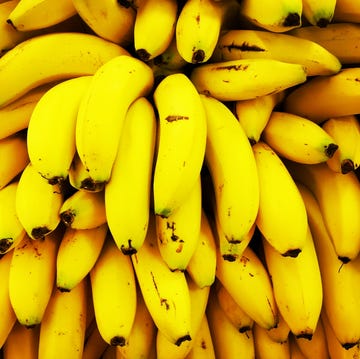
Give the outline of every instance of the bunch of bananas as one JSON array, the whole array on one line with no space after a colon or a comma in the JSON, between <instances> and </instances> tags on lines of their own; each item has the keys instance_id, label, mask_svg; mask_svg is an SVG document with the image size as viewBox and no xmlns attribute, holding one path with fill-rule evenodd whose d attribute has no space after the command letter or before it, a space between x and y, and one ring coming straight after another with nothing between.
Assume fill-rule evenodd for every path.
<instances>
[{"instance_id":1,"label":"bunch of bananas","mask_svg":"<svg viewBox=\"0 0 360 359\"><path fill-rule=\"evenodd\" d=\"M360 84L360 4L350 0L185 0L0 0L0 250L0 352L3 359L156 359L235 359L347 359L360 357Z\"/></svg>"}]
</instances>

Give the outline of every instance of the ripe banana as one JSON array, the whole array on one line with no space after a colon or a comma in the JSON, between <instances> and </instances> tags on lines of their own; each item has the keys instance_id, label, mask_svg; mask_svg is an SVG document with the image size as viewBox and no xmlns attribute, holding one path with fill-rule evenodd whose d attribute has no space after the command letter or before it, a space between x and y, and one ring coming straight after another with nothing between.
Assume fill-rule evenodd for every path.
<instances>
[{"instance_id":1,"label":"ripe banana","mask_svg":"<svg viewBox=\"0 0 360 359\"><path fill-rule=\"evenodd\" d=\"M17 99L35 87L51 82L84 75L91 75L103 64L112 58L125 54L129 54L127 50L120 46L90 34L70 32L64 32L60 33L52 33L36 36L20 43L0 58L0 83L7 83L7 86L1 86L0 91L0 108Z\"/></svg>"},{"instance_id":2,"label":"ripe banana","mask_svg":"<svg viewBox=\"0 0 360 359\"><path fill-rule=\"evenodd\" d=\"M117 247L125 254L132 254L140 248L145 238L147 230L149 217L151 194L151 183L156 134L156 119L153 105L144 97L140 97L131 104L127 112L116 157L109 182L105 186L105 209L107 222Z\"/></svg>"},{"instance_id":3,"label":"ripe banana","mask_svg":"<svg viewBox=\"0 0 360 359\"><path fill-rule=\"evenodd\" d=\"M308 76L331 75L340 71L341 65L339 59L326 49L311 39L305 39L288 34L272 32L264 30L234 29L223 33L220 37L212 57L212 61L226 61L255 58L266 58L296 64L300 64L304 66Z\"/></svg>"},{"instance_id":4,"label":"ripe banana","mask_svg":"<svg viewBox=\"0 0 360 359\"><path fill-rule=\"evenodd\" d=\"M33 111L28 125L27 138L27 147L30 160L34 168L51 184L59 183L60 185L67 179L70 166L75 153L75 135L76 121L80 102L85 92L89 87L93 77L91 76L82 76L63 81L49 89L41 98L36 105Z\"/></svg>"},{"instance_id":5,"label":"ripe banana","mask_svg":"<svg viewBox=\"0 0 360 359\"><path fill-rule=\"evenodd\" d=\"M339 147L335 139L318 124L306 118L282 111L273 111L262 133L262 140L266 143L280 156L299 163L310 164L325 162L334 156Z\"/></svg>"},{"instance_id":6,"label":"ripe banana","mask_svg":"<svg viewBox=\"0 0 360 359\"><path fill-rule=\"evenodd\" d=\"M80 229L66 228L63 236L60 242L57 254L56 263L56 287L62 291L70 291L84 278L88 275L99 257L105 240L108 229L107 224L100 225L102 226L89 229Z\"/></svg>"},{"instance_id":7,"label":"ripe banana","mask_svg":"<svg viewBox=\"0 0 360 359\"><path fill-rule=\"evenodd\" d=\"M358 0L337 0L336 3L333 20L335 22L340 22L359 23L360 21L360 17L359 4Z\"/></svg>"},{"instance_id":8,"label":"ripe banana","mask_svg":"<svg viewBox=\"0 0 360 359\"><path fill-rule=\"evenodd\" d=\"M124 346L129 337L135 316L136 308L136 285L134 272L130 257L123 254L117 247L111 235L108 235L101 252L95 264L90 272L92 295L96 321L100 334L107 343L113 346Z\"/></svg>"},{"instance_id":9,"label":"ripe banana","mask_svg":"<svg viewBox=\"0 0 360 359\"><path fill-rule=\"evenodd\" d=\"M290 333L290 329L288 325L283 317L280 312L278 316L279 318L277 326L268 330L268 334L273 341L280 343L284 343L288 341Z\"/></svg>"},{"instance_id":10,"label":"ripe banana","mask_svg":"<svg viewBox=\"0 0 360 359\"><path fill-rule=\"evenodd\" d=\"M302 14L310 24L322 28L326 27L330 22L331 24L334 14L337 0L302 0L303 4Z\"/></svg>"},{"instance_id":11,"label":"ripe banana","mask_svg":"<svg viewBox=\"0 0 360 359\"><path fill-rule=\"evenodd\" d=\"M227 241L234 244L239 243L245 239L254 223L257 215L259 203L259 193L258 178L255 160L252 151L251 146L245 133L233 113L220 101L214 98L201 95L201 99L206 112L207 126L207 137L205 157L205 162L211 175L215 195L216 209L216 214L221 228Z\"/></svg>"},{"instance_id":12,"label":"ripe banana","mask_svg":"<svg viewBox=\"0 0 360 359\"><path fill-rule=\"evenodd\" d=\"M88 190L83 186L85 185L88 178L88 173L84 165L81 160L77 151L75 151L74 157L69 170L68 177L70 185L75 189L92 193L101 192L102 189L98 189L98 191L92 191Z\"/></svg>"},{"instance_id":13,"label":"ripe banana","mask_svg":"<svg viewBox=\"0 0 360 359\"><path fill-rule=\"evenodd\" d=\"M167 217L187 198L199 177L205 155L206 137L206 114L201 99L194 85L186 75L181 73L177 73L168 76L161 81L154 91L153 97L155 105L159 115L158 128L157 149L153 179L154 210L156 215Z\"/></svg>"},{"instance_id":14,"label":"ripe banana","mask_svg":"<svg viewBox=\"0 0 360 359\"><path fill-rule=\"evenodd\" d=\"M54 231L60 222L59 212L64 199L59 184L53 185L49 184L47 180L40 175L30 162L22 172L20 176L16 193L15 204L16 212L19 220L28 235L33 239L41 239L45 236ZM36 206L36 210L29 210L30 206Z\"/></svg>"},{"instance_id":15,"label":"ripe banana","mask_svg":"<svg viewBox=\"0 0 360 359\"><path fill-rule=\"evenodd\" d=\"M325 163L310 165L302 165L293 163L287 163L287 167L295 181L302 183L312 191L319 203L326 227L329 233L331 240L339 259L345 263L356 258L360 250L360 223L358 219L360 216L360 184L354 172L351 172L346 175L332 171Z\"/></svg>"},{"instance_id":16,"label":"ripe banana","mask_svg":"<svg viewBox=\"0 0 360 359\"><path fill-rule=\"evenodd\" d=\"M306 241L307 231L307 219L306 210L303 201L294 181L284 164L282 160L274 151L271 147L264 142L260 141L252 147L256 161L258 173L260 190L260 196L259 211L256 220L256 224L262 234L266 239L281 255L285 256L296 257L301 251Z\"/></svg>"},{"instance_id":17,"label":"ripe banana","mask_svg":"<svg viewBox=\"0 0 360 359\"><path fill-rule=\"evenodd\" d=\"M128 108L133 101L140 97L148 95L153 85L154 78L150 67L141 61L129 55L120 55L103 64L96 72L90 85L81 100L77 119L75 136L77 152L88 173L88 178L82 185L84 189L97 191L104 188L105 183L110 180L111 171L117 154L117 150L124 122Z\"/></svg>"},{"instance_id":18,"label":"ripe banana","mask_svg":"<svg viewBox=\"0 0 360 359\"><path fill-rule=\"evenodd\" d=\"M131 256L137 280L146 305L151 315L158 330L162 332L168 340L178 346L182 343L191 339L191 304L189 288L186 278L185 273L181 271L171 271L161 256L157 244L156 225L154 216L151 215L147 235L143 244L137 252Z\"/></svg>"},{"instance_id":19,"label":"ripe banana","mask_svg":"<svg viewBox=\"0 0 360 359\"><path fill-rule=\"evenodd\" d=\"M282 91L293 86L300 84L306 81L307 77L306 69L303 65L288 63L277 60L262 58L256 58L252 59L243 59L203 64L193 69L190 75L191 80L197 89L199 93L214 97L222 101L234 101L250 99Z\"/></svg>"}]
</instances>

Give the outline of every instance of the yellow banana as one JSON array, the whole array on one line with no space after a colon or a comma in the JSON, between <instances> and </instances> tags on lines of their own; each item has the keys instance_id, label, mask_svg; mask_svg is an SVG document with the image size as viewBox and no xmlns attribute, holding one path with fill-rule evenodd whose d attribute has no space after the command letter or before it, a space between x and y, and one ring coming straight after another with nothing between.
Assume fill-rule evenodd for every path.
<instances>
[{"instance_id":1,"label":"yellow banana","mask_svg":"<svg viewBox=\"0 0 360 359\"><path fill-rule=\"evenodd\" d=\"M134 46L137 56L144 61L148 61L162 54L167 49L175 35L175 28L177 19L178 3L176 0L141 0L138 3L134 27Z\"/></svg>"},{"instance_id":2,"label":"yellow banana","mask_svg":"<svg viewBox=\"0 0 360 359\"><path fill-rule=\"evenodd\" d=\"M36 105L33 111L28 125L27 136L27 147L30 160L35 169L51 184L62 183L67 179L70 166L75 153L75 132L77 115L81 99L91 83L92 76L82 76L63 81L49 89L41 98Z\"/></svg>"},{"instance_id":3,"label":"yellow banana","mask_svg":"<svg viewBox=\"0 0 360 359\"><path fill-rule=\"evenodd\" d=\"M297 115L311 119L315 122L320 123L331 117L338 117L348 115L356 114L360 112L358 97L360 93L360 85L358 79L360 75L360 67L354 67L344 68L336 74L328 76L319 76L310 79L304 84L302 84L288 94L283 103L283 110Z\"/></svg>"},{"instance_id":4,"label":"yellow banana","mask_svg":"<svg viewBox=\"0 0 360 359\"><path fill-rule=\"evenodd\" d=\"M248 246L241 257L231 262L223 259L218 253L216 273L217 278L226 289L235 301L244 311L250 317L261 326L268 329L275 327L278 320L277 309L270 277L262 262L253 250Z\"/></svg>"},{"instance_id":5,"label":"yellow banana","mask_svg":"<svg viewBox=\"0 0 360 359\"><path fill-rule=\"evenodd\" d=\"M68 177L70 185L75 189L92 193L101 192L103 188L100 188L96 191L91 191L86 189L86 184L88 177L88 173L86 169L79 156L77 151L75 151L74 157L69 170Z\"/></svg>"},{"instance_id":6,"label":"yellow banana","mask_svg":"<svg viewBox=\"0 0 360 359\"><path fill-rule=\"evenodd\" d=\"M153 96L155 105L159 115L157 149L153 179L154 210L156 215L167 217L184 201L194 186L200 174L204 158L206 142L206 114L199 95L190 79L185 74L177 73L165 77L155 89Z\"/></svg>"},{"instance_id":7,"label":"yellow banana","mask_svg":"<svg viewBox=\"0 0 360 359\"><path fill-rule=\"evenodd\" d=\"M308 76L330 75L339 72L341 65L339 59L326 49L314 41L297 37L289 34L279 33L263 30L241 29L234 29L223 33L220 37L215 51L212 57L212 61L227 61L243 59L258 58L262 58L271 59L296 64L300 64L304 66Z\"/></svg>"},{"instance_id":8,"label":"yellow banana","mask_svg":"<svg viewBox=\"0 0 360 359\"><path fill-rule=\"evenodd\" d=\"M66 228L60 243L56 260L56 287L62 291L70 291L84 278L88 275L99 257L105 240L108 229L106 223L101 226L89 229L78 229Z\"/></svg>"},{"instance_id":9,"label":"yellow banana","mask_svg":"<svg viewBox=\"0 0 360 359\"><path fill-rule=\"evenodd\" d=\"M105 186L105 209L107 222L117 247L125 254L132 254L140 248L145 238L148 225L150 207L153 163L156 135L156 119L153 105L144 97L140 97L131 104L127 112L117 153L109 181Z\"/></svg>"},{"instance_id":10,"label":"yellow banana","mask_svg":"<svg viewBox=\"0 0 360 359\"><path fill-rule=\"evenodd\" d=\"M245 0L241 2L240 12L244 16L253 24L261 28L274 32L284 32L302 25L302 0L280 0L275 3L269 0L262 1L260 7L258 1L254 0Z\"/></svg>"},{"instance_id":11,"label":"yellow banana","mask_svg":"<svg viewBox=\"0 0 360 359\"><path fill-rule=\"evenodd\" d=\"M303 5L302 14L310 24L323 28L327 26L328 24L332 22L334 16L337 0L302 0Z\"/></svg>"},{"instance_id":12,"label":"yellow banana","mask_svg":"<svg viewBox=\"0 0 360 359\"><path fill-rule=\"evenodd\" d=\"M290 336L289 340L290 356L291 359L306 359L306 357L301 351L296 341L295 340L294 336Z\"/></svg>"},{"instance_id":13,"label":"yellow banana","mask_svg":"<svg viewBox=\"0 0 360 359\"><path fill-rule=\"evenodd\" d=\"M280 156L299 163L310 164L325 162L334 156L339 147L335 139L318 124L304 117L281 111L273 111L270 116L269 120L262 133L262 140L266 143Z\"/></svg>"},{"instance_id":14,"label":"yellow banana","mask_svg":"<svg viewBox=\"0 0 360 359\"><path fill-rule=\"evenodd\" d=\"M55 289L52 294L40 327L39 348L39 359L46 359L50 358L57 359L63 358L82 359L86 325L86 318L87 298L86 293L88 284L87 280L83 280L73 289L69 292L62 292Z\"/></svg>"},{"instance_id":15,"label":"yellow banana","mask_svg":"<svg viewBox=\"0 0 360 359\"><path fill-rule=\"evenodd\" d=\"M45 311L50 299L54 287L56 266L56 256L59 242L63 231L58 230L47 236L44 240L34 240L27 236L15 247L10 269L9 278L9 292L10 300L16 314L17 320L23 325L30 328L40 324L44 316Z\"/></svg>"},{"instance_id":16,"label":"yellow banana","mask_svg":"<svg viewBox=\"0 0 360 359\"><path fill-rule=\"evenodd\" d=\"M334 171L344 174L357 169L360 165L360 123L356 115L351 115L334 118L330 118L322 123L322 127L335 141L339 147L332 158L328 159L327 162L328 166Z\"/></svg>"},{"instance_id":17,"label":"yellow banana","mask_svg":"<svg viewBox=\"0 0 360 359\"><path fill-rule=\"evenodd\" d=\"M18 181L15 181L0 189L0 254L3 254L9 251L18 245L23 238L25 234L25 230L22 225L17 216L15 204L16 200L16 194L18 185Z\"/></svg>"},{"instance_id":18,"label":"yellow banana","mask_svg":"<svg viewBox=\"0 0 360 359\"><path fill-rule=\"evenodd\" d=\"M0 107L1 107L19 98L26 93L36 87L51 82L84 75L92 75L103 64L109 60L120 55L128 54L127 50L120 46L93 35L84 33L68 32L62 32L60 33L52 33L36 36L20 43L0 58L0 84L8 84L0 87Z\"/></svg>"},{"instance_id":19,"label":"yellow banana","mask_svg":"<svg viewBox=\"0 0 360 359\"><path fill-rule=\"evenodd\" d=\"M215 196L216 208L216 212L218 220L225 237L229 243L235 244L240 242L245 239L254 223L257 215L259 203L259 193L258 178L255 160L252 151L251 146L245 133L233 113L227 108L225 104L214 98L201 95L201 99L206 112L207 120L207 137L205 157L205 162L211 174Z\"/></svg>"},{"instance_id":20,"label":"yellow banana","mask_svg":"<svg viewBox=\"0 0 360 359\"><path fill-rule=\"evenodd\" d=\"M351 172L346 175L332 171L325 163L310 165L303 165L292 162L286 165L294 179L308 187L313 193L319 203L324 220L325 225L330 235L331 241L340 260L345 263L356 258L360 250L360 223L358 219L360 215L360 184L354 172Z\"/></svg>"},{"instance_id":21,"label":"yellow banana","mask_svg":"<svg viewBox=\"0 0 360 359\"><path fill-rule=\"evenodd\" d=\"M360 17L359 2L356 0L355 1L351 0L337 0L336 3L333 20L335 22L340 22L359 23L360 21Z\"/></svg>"},{"instance_id":22,"label":"yellow banana","mask_svg":"<svg viewBox=\"0 0 360 359\"><path fill-rule=\"evenodd\" d=\"M262 234L266 239L281 255L286 256L295 257L301 252L302 248L306 241L307 231L307 219L306 210L301 196L294 181L282 160L274 151L271 147L264 142L260 141L252 147L257 165L260 190L260 198L259 211L256 220L256 224Z\"/></svg>"},{"instance_id":23,"label":"yellow banana","mask_svg":"<svg viewBox=\"0 0 360 359\"><path fill-rule=\"evenodd\" d=\"M157 244L157 240L155 218L151 215L148 230L146 238L143 244L137 252L131 256L138 283L146 305L153 319L156 326L165 336L169 341L179 346L184 342L192 339L190 335L191 331L191 305L189 288L184 272L178 271L171 271L161 256Z\"/></svg>"},{"instance_id":24,"label":"yellow banana","mask_svg":"<svg viewBox=\"0 0 360 359\"><path fill-rule=\"evenodd\" d=\"M76 14L76 10L73 4L72 0L65 0L61 1L51 0L20 0L16 6L8 16L7 21L10 24L18 31L27 31L46 28L47 27L55 25L68 19Z\"/></svg>"},{"instance_id":25,"label":"yellow banana","mask_svg":"<svg viewBox=\"0 0 360 359\"><path fill-rule=\"evenodd\" d=\"M91 286L96 321L100 334L107 343L113 346L124 346L129 337L134 320L136 311L136 285L134 272L130 257L125 255L119 250L114 242L113 238L109 235L97 260L90 272Z\"/></svg>"},{"instance_id":26,"label":"yellow banana","mask_svg":"<svg viewBox=\"0 0 360 359\"><path fill-rule=\"evenodd\" d=\"M0 169L0 189L4 188L7 185L16 177L22 172L29 162L29 157L27 147L27 140L26 136L22 133L17 133L0 140L0 157L2 161Z\"/></svg>"},{"instance_id":27,"label":"yellow banana","mask_svg":"<svg viewBox=\"0 0 360 359\"><path fill-rule=\"evenodd\" d=\"M20 222L29 236L34 239L40 239L52 232L57 227L60 222L60 217L59 212L64 199L60 186L57 184L53 185L49 184L47 180L41 176L30 162L22 172L19 179L15 202L16 212Z\"/></svg>"},{"instance_id":28,"label":"yellow banana","mask_svg":"<svg viewBox=\"0 0 360 359\"><path fill-rule=\"evenodd\" d=\"M85 341L83 349L82 359L97 359L102 356L103 352L104 353L108 346L108 344L102 337L96 324L94 326L91 331L87 336L87 332L88 328L86 330L85 337Z\"/></svg>"},{"instance_id":29,"label":"yellow banana","mask_svg":"<svg viewBox=\"0 0 360 359\"><path fill-rule=\"evenodd\" d=\"M121 133L128 108L132 102L138 98L149 94L154 80L151 68L141 61L129 55L120 55L110 60L99 68L94 75L90 86L81 99L76 125L76 149L88 173L88 178L83 184L83 188L90 190L98 190L104 188L105 183L110 179L111 172L116 156Z\"/></svg>"},{"instance_id":30,"label":"yellow banana","mask_svg":"<svg viewBox=\"0 0 360 359\"><path fill-rule=\"evenodd\" d=\"M191 80L197 89L199 93L214 97L222 101L234 101L250 99L282 91L299 84L305 82L307 78L306 69L303 65L288 63L274 59L258 58L250 59L243 59L202 64L193 69L190 75Z\"/></svg>"},{"instance_id":31,"label":"yellow banana","mask_svg":"<svg viewBox=\"0 0 360 359\"><path fill-rule=\"evenodd\" d=\"M127 46L133 41L133 33L136 14L133 8L123 6L119 1L113 0L94 1L80 0L72 0L73 5L79 15L83 20L95 34L102 38L123 46Z\"/></svg>"},{"instance_id":32,"label":"yellow banana","mask_svg":"<svg viewBox=\"0 0 360 359\"><path fill-rule=\"evenodd\" d=\"M268 330L268 334L271 339L276 342L283 343L289 340L290 329L284 318L279 311L278 316L279 320L278 321L277 326Z\"/></svg>"},{"instance_id":33,"label":"yellow banana","mask_svg":"<svg viewBox=\"0 0 360 359\"><path fill-rule=\"evenodd\" d=\"M272 112L276 107L283 99L285 95L285 92L278 92L278 93L261 96L253 99L236 101L234 108L234 112L249 140L252 145L258 142L260 139L262 132L266 125L269 119Z\"/></svg>"}]
</instances>

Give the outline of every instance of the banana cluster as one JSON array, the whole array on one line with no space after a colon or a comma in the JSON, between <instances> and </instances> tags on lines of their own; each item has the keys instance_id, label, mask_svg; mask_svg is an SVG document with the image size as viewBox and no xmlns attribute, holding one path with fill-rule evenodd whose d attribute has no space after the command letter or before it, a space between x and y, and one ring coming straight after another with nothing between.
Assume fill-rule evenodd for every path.
<instances>
[{"instance_id":1,"label":"banana cluster","mask_svg":"<svg viewBox=\"0 0 360 359\"><path fill-rule=\"evenodd\" d=\"M360 100L360 8L347 0L283 0L275 1L237 0L6 0L0 2L0 294L0 354L3 359L156 359L274 359L323 359L358 358L360 354Z\"/></svg>"}]
</instances>

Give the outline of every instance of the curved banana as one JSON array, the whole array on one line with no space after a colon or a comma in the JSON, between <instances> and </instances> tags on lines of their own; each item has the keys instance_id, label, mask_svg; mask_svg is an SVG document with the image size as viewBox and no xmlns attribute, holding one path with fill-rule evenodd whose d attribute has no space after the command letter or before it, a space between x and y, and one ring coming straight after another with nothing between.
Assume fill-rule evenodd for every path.
<instances>
[{"instance_id":1,"label":"curved banana","mask_svg":"<svg viewBox=\"0 0 360 359\"><path fill-rule=\"evenodd\" d=\"M340 22L359 23L360 21L360 12L357 1L347 0L337 0L336 3L333 19L334 22Z\"/></svg>"},{"instance_id":2,"label":"curved banana","mask_svg":"<svg viewBox=\"0 0 360 359\"><path fill-rule=\"evenodd\" d=\"M145 238L148 225L151 196L151 186L156 134L156 116L152 104L144 97L140 97L131 104L127 112L117 153L109 181L105 186L105 209L107 222L117 247L125 254L132 254L140 248Z\"/></svg>"},{"instance_id":3,"label":"curved banana","mask_svg":"<svg viewBox=\"0 0 360 359\"><path fill-rule=\"evenodd\" d=\"M245 133L233 113L227 108L225 104L214 98L201 95L201 99L206 112L207 122L207 139L205 157L205 162L210 172L212 180L214 185L216 214L222 230L227 241L234 244L239 243L245 239L254 223L257 215L259 203L259 193L258 178L255 160L252 151L251 146Z\"/></svg>"},{"instance_id":4,"label":"curved banana","mask_svg":"<svg viewBox=\"0 0 360 359\"><path fill-rule=\"evenodd\" d=\"M328 24L332 22L334 16L337 0L302 0L303 4L302 14L310 24L323 28L327 26Z\"/></svg>"},{"instance_id":5,"label":"curved banana","mask_svg":"<svg viewBox=\"0 0 360 359\"><path fill-rule=\"evenodd\" d=\"M262 234L279 253L284 256L296 257L301 251L306 241L307 233L307 217L304 203L294 181L282 160L269 145L261 141L252 146L257 166L260 190L260 198L259 211L256 220L257 226Z\"/></svg>"},{"instance_id":6,"label":"curved banana","mask_svg":"<svg viewBox=\"0 0 360 359\"><path fill-rule=\"evenodd\" d=\"M73 5L79 15L83 20L95 34L102 38L123 46L128 46L133 40L133 35L136 13L134 9L130 7L126 7L121 4L120 1L112 0L93 1L83 0L72 0Z\"/></svg>"},{"instance_id":7,"label":"curved banana","mask_svg":"<svg viewBox=\"0 0 360 359\"><path fill-rule=\"evenodd\" d=\"M336 74L328 76L319 76L312 78L289 93L284 100L283 105L283 110L287 112L311 119L315 122L320 123L331 117L338 117L348 115L356 114L360 112L360 108L358 98L360 94L360 84L358 80L360 76L360 67L354 67L344 68Z\"/></svg>"},{"instance_id":8,"label":"curved banana","mask_svg":"<svg viewBox=\"0 0 360 359\"><path fill-rule=\"evenodd\" d=\"M65 0L61 1L53 0L20 0L18 3L8 16L7 21L10 24L18 31L27 31L41 29L58 24L68 19L77 13L72 1L73 0Z\"/></svg>"},{"instance_id":9,"label":"curved banana","mask_svg":"<svg viewBox=\"0 0 360 359\"><path fill-rule=\"evenodd\" d=\"M296 64L300 64L304 66L308 76L330 75L339 72L341 68L341 61L329 51L311 39L306 39L294 36L289 34L279 33L263 30L241 29L234 29L223 33L220 37L212 57L212 61L226 61L255 58L266 58Z\"/></svg>"},{"instance_id":10,"label":"curved banana","mask_svg":"<svg viewBox=\"0 0 360 359\"><path fill-rule=\"evenodd\" d=\"M113 346L124 346L129 337L134 320L136 311L136 287L135 276L130 257L123 254L117 247L111 235L108 235L101 252L95 264L90 272L92 295L96 321L100 334L107 343Z\"/></svg>"},{"instance_id":11,"label":"curved banana","mask_svg":"<svg viewBox=\"0 0 360 359\"><path fill-rule=\"evenodd\" d=\"M278 321L277 326L268 330L268 334L270 338L274 341L279 343L283 343L289 340L290 330L290 329L284 318L279 311L278 316L279 320Z\"/></svg>"},{"instance_id":12,"label":"curved banana","mask_svg":"<svg viewBox=\"0 0 360 359\"><path fill-rule=\"evenodd\" d=\"M30 162L22 172L19 179L15 202L16 212L20 222L29 236L34 239L41 239L45 236L54 231L60 222L60 217L59 212L64 199L61 189L59 185L52 185L38 173Z\"/></svg>"},{"instance_id":13,"label":"curved banana","mask_svg":"<svg viewBox=\"0 0 360 359\"><path fill-rule=\"evenodd\" d=\"M0 84L8 84L0 86L0 108L17 99L35 87L51 82L84 75L92 75L103 64L112 58L121 55L128 54L127 50L118 45L91 34L71 32L63 32L59 33L52 33L36 36L20 43L0 58ZM21 77L21 81L17 80Z\"/></svg>"},{"instance_id":14,"label":"curved banana","mask_svg":"<svg viewBox=\"0 0 360 359\"><path fill-rule=\"evenodd\" d=\"M327 119L321 126L335 141L339 147L334 156L327 160L328 166L334 171L344 174L357 169L360 165L360 123L356 115L345 116Z\"/></svg>"},{"instance_id":15,"label":"curved banana","mask_svg":"<svg viewBox=\"0 0 360 359\"><path fill-rule=\"evenodd\" d=\"M302 65L283 62L278 60L261 58L247 59L243 59L203 64L198 66L193 69L190 75L191 80L197 89L199 93L211 96L221 101L234 101L250 99L282 91L286 89L305 82L307 78L306 68Z\"/></svg>"},{"instance_id":16,"label":"curved banana","mask_svg":"<svg viewBox=\"0 0 360 359\"><path fill-rule=\"evenodd\" d=\"M16 314L17 320L23 325L30 328L41 323L52 293L56 274L56 255L62 232L58 230L49 235L43 240L32 240L29 236L25 236L19 245L15 247L10 269L9 278L9 293L11 304Z\"/></svg>"},{"instance_id":17,"label":"curved banana","mask_svg":"<svg viewBox=\"0 0 360 359\"><path fill-rule=\"evenodd\" d=\"M289 29L300 27L302 24L302 8L303 10L302 0L281 0L274 3L273 1L269 0L262 1L260 7L258 1L254 0L243 0L240 5L240 13L248 19L253 24L261 28L263 28L272 32L283 32L291 30Z\"/></svg>"},{"instance_id":18,"label":"curved banana","mask_svg":"<svg viewBox=\"0 0 360 359\"><path fill-rule=\"evenodd\" d=\"M167 265L163 260L158 249L157 240L155 218L151 215L148 230L146 238L143 244L137 252L131 256L137 280L146 305L153 319L156 326L165 336L171 342L178 346L182 343L191 339L191 304L189 288L186 278L185 273L181 271L171 271Z\"/></svg>"},{"instance_id":19,"label":"curved banana","mask_svg":"<svg viewBox=\"0 0 360 359\"><path fill-rule=\"evenodd\" d=\"M178 6L178 2L175 0L141 0L138 3L134 27L134 48L137 55L142 61L148 61L162 54L167 49L175 35L175 28L177 20Z\"/></svg>"},{"instance_id":20,"label":"curved banana","mask_svg":"<svg viewBox=\"0 0 360 359\"><path fill-rule=\"evenodd\" d=\"M357 178L355 173L351 172L345 175L333 171L324 163L312 165L304 165L293 163L287 163L287 167L295 181L302 183L312 191L319 203L326 227L330 235L331 241L340 260L345 263L356 258L360 250L360 223L358 219L360 215L360 183Z\"/></svg>"},{"instance_id":21,"label":"curved banana","mask_svg":"<svg viewBox=\"0 0 360 359\"><path fill-rule=\"evenodd\" d=\"M27 147L30 160L34 168L51 184L62 183L67 179L70 166L75 153L75 132L77 115L81 99L89 87L93 77L91 76L82 76L63 81L49 89L41 98L36 105L33 111L28 125L27 136Z\"/></svg>"},{"instance_id":22,"label":"curved banana","mask_svg":"<svg viewBox=\"0 0 360 359\"><path fill-rule=\"evenodd\" d=\"M334 156L339 147L335 139L318 124L306 118L282 111L273 111L262 133L262 140L266 143L280 156L299 163L308 164L313 164L325 162Z\"/></svg>"},{"instance_id":23,"label":"curved banana","mask_svg":"<svg viewBox=\"0 0 360 359\"><path fill-rule=\"evenodd\" d=\"M86 184L88 177L88 173L84 165L81 160L77 151L75 151L74 157L71 164L68 175L69 182L73 189L80 190L83 192L87 192L94 193L100 192L102 191L101 187L98 191L91 191L86 189Z\"/></svg>"},{"instance_id":24,"label":"curved banana","mask_svg":"<svg viewBox=\"0 0 360 359\"><path fill-rule=\"evenodd\" d=\"M98 259L105 241L108 229L107 224L100 225L102 226L89 229L78 229L66 228L63 236L60 242L57 254L56 263L56 287L62 291L70 291L84 278L88 275Z\"/></svg>"},{"instance_id":25,"label":"curved banana","mask_svg":"<svg viewBox=\"0 0 360 359\"><path fill-rule=\"evenodd\" d=\"M277 309L270 277L263 263L252 249L248 246L241 257L231 262L223 259L218 252L216 273L216 277L226 289L235 301L244 311L251 318L262 327L269 329L275 327L278 321Z\"/></svg>"},{"instance_id":26,"label":"curved banana","mask_svg":"<svg viewBox=\"0 0 360 359\"><path fill-rule=\"evenodd\" d=\"M82 357L85 336L87 307L88 296L86 296L88 283L83 279L75 288L69 292L62 292L54 289L40 327L39 348L39 359L44 359L51 358L56 359L65 358L81 359Z\"/></svg>"},{"instance_id":27,"label":"curved banana","mask_svg":"<svg viewBox=\"0 0 360 359\"><path fill-rule=\"evenodd\" d=\"M154 210L156 215L167 217L185 200L194 186L200 174L205 154L206 140L206 114L199 95L194 85L186 75L181 73L175 73L164 78L155 89L153 96L155 105L159 115L157 149L153 179Z\"/></svg>"},{"instance_id":28,"label":"curved banana","mask_svg":"<svg viewBox=\"0 0 360 359\"><path fill-rule=\"evenodd\" d=\"M97 191L103 188L105 184L110 178L112 168L115 160L123 126L127 111L131 103L140 97L148 95L153 85L154 79L152 69L141 61L129 55L120 55L110 60L101 66L94 75L90 86L81 100L76 124L76 149L88 173L88 178L83 185L84 189Z\"/></svg>"}]
</instances>

